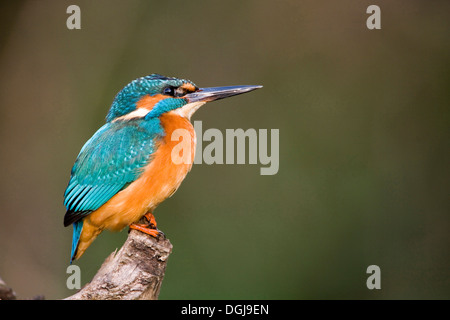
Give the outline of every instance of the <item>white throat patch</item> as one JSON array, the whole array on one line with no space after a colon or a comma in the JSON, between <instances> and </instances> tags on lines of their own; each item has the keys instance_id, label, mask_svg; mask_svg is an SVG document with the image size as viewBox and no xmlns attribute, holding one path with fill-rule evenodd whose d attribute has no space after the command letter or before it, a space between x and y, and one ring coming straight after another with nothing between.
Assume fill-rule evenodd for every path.
<instances>
[{"instance_id":1,"label":"white throat patch","mask_svg":"<svg viewBox=\"0 0 450 320\"><path fill-rule=\"evenodd\" d=\"M186 118L190 120L191 116L203 105L207 102L198 101L200 102L197 102L189 103L180 108L170 111L172 112Z\"/></svg>"}]
</instances>

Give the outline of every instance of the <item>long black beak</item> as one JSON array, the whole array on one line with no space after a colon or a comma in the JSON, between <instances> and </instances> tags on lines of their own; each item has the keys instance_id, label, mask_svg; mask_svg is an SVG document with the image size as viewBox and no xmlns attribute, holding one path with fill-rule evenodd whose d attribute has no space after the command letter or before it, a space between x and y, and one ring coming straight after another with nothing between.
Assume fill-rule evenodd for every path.
<instances>
[{"instance_id":1,"label":"long black beak","mask_svg":"<svg viewBox=\"0 0 450 320\"><path fill-rule=\"evenodd\" d=\"M263 87L259 85L256 86L250 85L243 85L239 86L229 86L219 87L201 88L197 91L183 96L187 99L189 103L202 101L203 102L208 102L221 99L248 92L261 88Z\"/></svg>"}]
</instances>

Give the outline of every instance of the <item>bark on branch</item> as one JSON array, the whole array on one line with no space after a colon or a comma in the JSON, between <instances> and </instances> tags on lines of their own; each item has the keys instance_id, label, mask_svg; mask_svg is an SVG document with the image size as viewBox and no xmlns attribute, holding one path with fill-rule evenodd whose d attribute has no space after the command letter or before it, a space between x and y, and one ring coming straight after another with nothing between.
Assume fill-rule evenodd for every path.
<instances>
[{"instance_id":1,"label":"bark on branch","mask_svg":"<svg viewBox=\"0 0 450 320\"><path fill-rule=\"evenodd\" d=\"M112 253L105 261L90 283L86 285L77 293L64 300L157 300L164 276L168 258L172 250L172 246L169 240L163 237L156 239L139 231L131 230L126 241L120 250Z\"/></svg>"},{"instance_id":2,"label":"bark on branch","mask_svg":"<svg viewBox=\"0 0 450 320\"><path fill-rule=\"evenodd\" d=\"M0 300L16 300L17 298L15 293L12 289L8 287L4 281L0 278Z\"/></svg>"}]
</instances>

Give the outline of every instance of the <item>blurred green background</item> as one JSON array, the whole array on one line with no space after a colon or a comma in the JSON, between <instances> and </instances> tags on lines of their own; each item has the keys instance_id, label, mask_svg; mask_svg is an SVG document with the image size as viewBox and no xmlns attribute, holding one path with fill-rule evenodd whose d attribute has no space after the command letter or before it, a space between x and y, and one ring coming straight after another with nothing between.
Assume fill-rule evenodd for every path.
<instances>
[{"instance_id":1,"label":"blurred green background","mask_svg":"<svg viewBox=\"0 0 450 320\"><path fill-rule=\"evenodd\" d=\"M39 1L1 1L0 76L0 169L0 276L23 299L42 293L48 299L60 299L75 293L65 287L73 228L64 228L62 199L72 165L83 143L101 126L115 94L132 79L153 73L190 79L200 86L262 84L263 90L206 105L191 120L203 120L203 128L280 129L280 169L275 176L260 176L259 165L195 165L176 194L154 211L159 225L174 245L159 299L450 299L449 109L450 105L450 1L396 1L261 1ZM105 258L127 238L126 230L119 233L104 232L77 263L82 269L82 285L89 281ZM66 8L72 3L81 6L81 30L66 29ZM366 29L366 8L372 4L380 5L382 30ZM366 289L366 268L373 263L381 268L381 290Z\"/></svg>"}]
</instances>

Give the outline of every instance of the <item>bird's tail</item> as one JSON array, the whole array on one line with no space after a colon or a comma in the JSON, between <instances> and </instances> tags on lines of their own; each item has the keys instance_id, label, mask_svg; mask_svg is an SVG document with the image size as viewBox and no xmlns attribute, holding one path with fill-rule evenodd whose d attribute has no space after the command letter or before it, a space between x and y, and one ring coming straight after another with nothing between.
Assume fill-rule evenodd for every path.
<instances>
[{"instance_id":1,"label":"bird's tail","mask_svg":"<svg viewBox=\"0 0 450 320\"><path fill-rule=\"evenodd\" d=\"M73 235L71 256L70 263L74 260L78 259L82 256L85 251L101 232L102 230L96 226L90 223L89 219L81 219L74 223L73 224Z\"/></svg>"},{"instance_id":2,"label":"bird's tail","mask_svg":"<svg viewBox=\"0 0 450 320\"><path fill-rule=\"evenodd\" d=\"M71 252L70 265L74 259L77 252L78 244L83 227L83 219L81 219L74 223L73 224L73 232L72 247Z\"/></svg>"}]
</instances>

